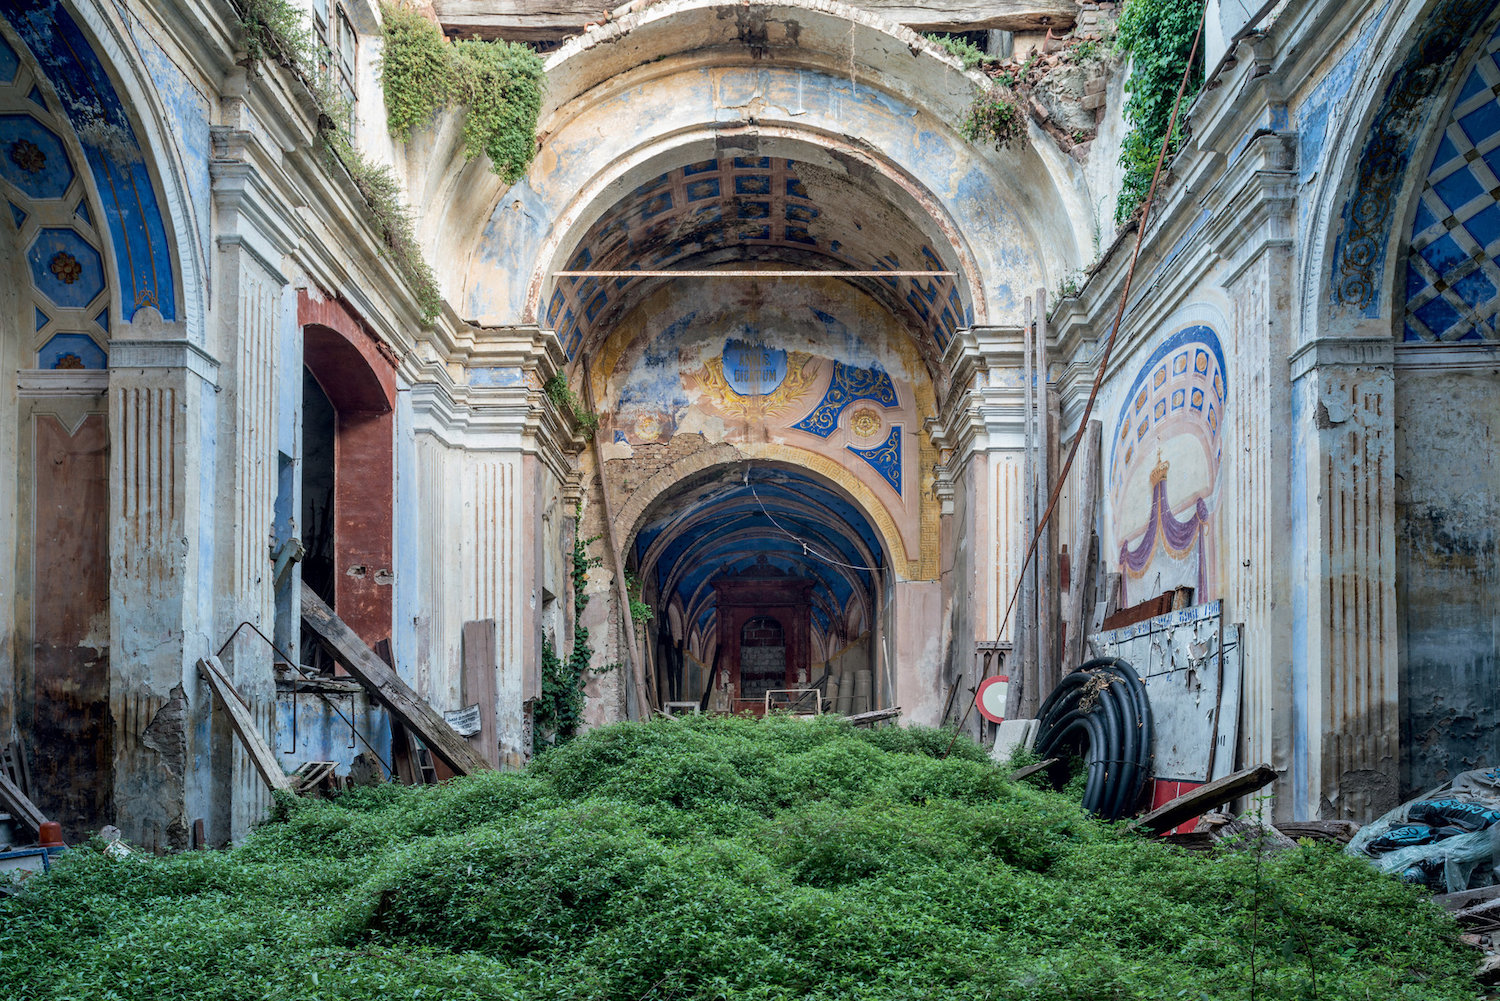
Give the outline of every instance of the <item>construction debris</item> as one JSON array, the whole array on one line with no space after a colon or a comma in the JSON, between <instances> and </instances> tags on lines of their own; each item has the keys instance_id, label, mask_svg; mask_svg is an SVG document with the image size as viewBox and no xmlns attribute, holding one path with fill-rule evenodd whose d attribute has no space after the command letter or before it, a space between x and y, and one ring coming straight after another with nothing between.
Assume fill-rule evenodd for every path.
<instances>
[{"instance_id":1,"label":"construction debris","mask_svg":"<svg viewBox=\"0 0 1500 1001\"><path fill-rule=\"evenodd\" d=\"M492 770L492 766L444 721L441 715L413 690L353 632L313 590L303 584L301 610L304 623L317 641L388 709L396 721L418 736L428 749L457 775Z\"/></svg>"}]
</instances>

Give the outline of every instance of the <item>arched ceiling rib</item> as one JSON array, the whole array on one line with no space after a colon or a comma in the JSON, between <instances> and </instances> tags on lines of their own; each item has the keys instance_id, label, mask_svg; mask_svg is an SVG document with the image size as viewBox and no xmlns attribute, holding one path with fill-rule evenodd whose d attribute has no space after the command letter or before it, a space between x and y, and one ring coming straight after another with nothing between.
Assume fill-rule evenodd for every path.
<instances>
[{"instance_id":1,"label":"arched ceiling rib","mask_svg":"<svg viewBox=\"0 0 1500 1001\"><path fill-rule=\"evenodd\" d=\"M666 170L620 198L591 225L569 255L565 271L684 270L752 264L769 270L784 267L813 270L951 272L947 275L846 278L867 292L923 339L930 358L940 355L957 330L974 322L961 296L955 254L924 231L937 226L902 192L856 159L824 153L824 164L785 157L726 153ZM570 359L604 339L618 320L668 278L558 277L544 314Z\"/></svg>"}]
</instances>

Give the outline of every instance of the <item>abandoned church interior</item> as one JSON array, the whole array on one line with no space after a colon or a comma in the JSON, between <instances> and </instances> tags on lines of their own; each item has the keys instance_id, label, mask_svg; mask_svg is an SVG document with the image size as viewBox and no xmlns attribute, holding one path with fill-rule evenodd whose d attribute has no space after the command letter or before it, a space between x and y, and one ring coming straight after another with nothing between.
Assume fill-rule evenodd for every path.
<instances>
[{"instance_id":1,"label":"abandoned church interior","mask_svg":"<svg viewBox=\"0 0 1500 1001\"><path fill-rule=\"evenodd\" d=\"M640 0L611 11L587 2L304 0L0 0L0 747L30 801L72 841L111 823L132 843L162 850L241 839L295 775L416 782L476 768L518 768L563 732L661 713L811 711L955 726L990 744L1086 658L1122 656L1147 680L1155 716L1154 802L1256 762L1271 763L1276 817L1367 820L1464 770L1498 763L1500 438L1500 4L1490 0L1208 0L1183 100L1177 138L1141 220L1157 148L1143 148L1132 100L1171 111L1179 82L1147 79L1119 28L1127 5L1091 0ZM10 817L0 842L26 838Z\"/></svg>"}]
</instances>

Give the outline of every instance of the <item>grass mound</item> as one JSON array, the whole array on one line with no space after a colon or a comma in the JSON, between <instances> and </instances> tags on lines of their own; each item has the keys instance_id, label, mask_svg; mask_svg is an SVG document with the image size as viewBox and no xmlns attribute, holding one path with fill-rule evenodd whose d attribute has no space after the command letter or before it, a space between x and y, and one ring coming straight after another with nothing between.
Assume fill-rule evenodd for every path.
<instances>
[{"instance_id":1,"label":"grass mound","mask_svg":"<svg viewBox=\"0 0 1500 1001\"><path fill-rule=\"evenodd\" d=\"M1412 889L1334 851L1312 846L1258 862L1251 852L1192 857L1091 821L1071 799L1009 782L966 740L941 761L948 734L922 729L853 730L840 722L703 718L604 727L546 755L524 773L484 775L429 789L357 789L334 803L282 800L278 815L235 850L115 860L84 847L0 907L0 997L22 1000L382 998L734 999L1225 999L1260 998L1465 1000L1476 996L1472 952L1457 943L1453 922Z\"/></svg>"}]
</instances>

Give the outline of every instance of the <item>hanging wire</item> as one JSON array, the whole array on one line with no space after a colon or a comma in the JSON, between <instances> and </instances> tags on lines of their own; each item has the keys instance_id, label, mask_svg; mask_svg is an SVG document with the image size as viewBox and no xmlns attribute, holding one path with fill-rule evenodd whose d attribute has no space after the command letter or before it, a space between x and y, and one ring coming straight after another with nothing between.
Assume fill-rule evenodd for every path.
<instances>
[{"instance_id":1,"label":"hanging wire","mask_svg":"<svg viewBox=\"0 0 1500 1001\"><path fill-rule=\"evenodd\" d=\"M822 554L811 548L811 543L782 526L766 508L750 480L748 467L744 475L744 482L760 507L762 512L775 528L801 546L803 553L833 565L874 574L879 573L879 568L847 563Z\"/></svg>"},{"instance_id":2,"label":"hanging wire","mask_svg":"<svg viewBox=\"0 0 1500 1001\"><path fill-rule=\"evenodd\" d=\"M1054 512L1064 484L1072 466L1092 412L1110 360L1129 297L1143 240L1153 205L1158 183L1177 123L1181 102L1191 75L1203 29L1207 9L1205 5L1174 102L1170 119L1142 210L1132 255L1109 336L1097 365L1097 370L1085 408L1066 458L1053 486L1046 509L1037 524L1017 576L1017 583L1013 591L996 637L1002 635L1010 621L1026 570L1034 556L1043 531ZM977 697L968 707L943 756L947 757L977 702ZM1045 301L1038 308L1045 309Z\"/></svg>"}]
</instances>

